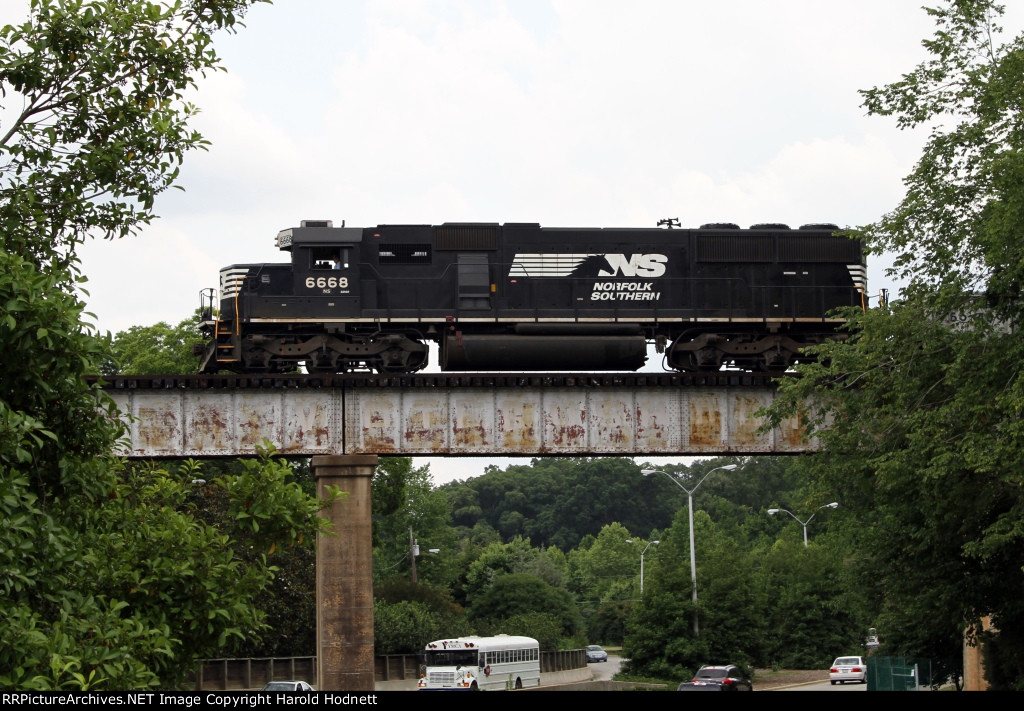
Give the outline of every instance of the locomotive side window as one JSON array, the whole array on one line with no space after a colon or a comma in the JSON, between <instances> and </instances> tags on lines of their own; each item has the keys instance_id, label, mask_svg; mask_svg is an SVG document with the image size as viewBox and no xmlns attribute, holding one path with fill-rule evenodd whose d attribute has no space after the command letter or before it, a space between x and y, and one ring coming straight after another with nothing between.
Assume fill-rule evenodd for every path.
<instances>
[{"instance_id":1,"label":"locomotive side window","mask_svg":"<svg viewBox=\"0 0 1024 711\"><path fill-rule=\"evenodd\" d=\"M431 245L427 244L381 244L378 249L379 264L429 264L431 260Z\"/></svg>"},{"instance_id":2,"label":"locomotive side window","mask_svg":"<svg viewBox=\"0 0 1024 711\"><path fill-rule=\"evenodd\" d=\"M351 249L348 247L341 247L334 246L330 247L315 247L309 250L311 263L309 267L313 270L326 270L345 269L349 268L351 259Z\"/></svg>"}]
</instances>

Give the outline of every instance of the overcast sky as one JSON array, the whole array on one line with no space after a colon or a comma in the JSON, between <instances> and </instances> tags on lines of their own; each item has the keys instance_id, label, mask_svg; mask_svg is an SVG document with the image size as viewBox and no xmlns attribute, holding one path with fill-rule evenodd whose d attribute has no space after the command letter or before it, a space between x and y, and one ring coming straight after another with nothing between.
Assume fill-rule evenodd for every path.
<instances>
[{"instance_id":1,"label":"overcast sky","mask_svg":"<svg viewBox=\"0 0 1024 711\"><path fill-rule=\"evenodd\" d=\"M176 324L198 307L200 290L217 285L219 268L232 263L288 261L274 246L275 233L307 219L329 219L352 226L455 221L538 222L545 226L654 226L660 218L677 217L685 228L708 222L862 225L875 220L899 203L903 179L916 160L924 134L897 131L893 119L865 116L858 91L895 80L926 56L920 43L935 27L916 1L872 0L839 3L816 0L646 1L574 0L282 0L252 9L238 35L219 34L215 43L227 71L203 81L195 101L203 110L194 125L213 145L186 158L178 191L168 191L156 205L161 218L134 240L90 244L81 252L99 330L114 332L160 321ZM479 474L490 459L430 460L435 482ZM0 0L3 24L24 19L28 0ZM869 268L869 292L890 288L877 261ZM1009 37L1020 32L1020 10L1003 22Z\"/></svg>"}]
</instances>

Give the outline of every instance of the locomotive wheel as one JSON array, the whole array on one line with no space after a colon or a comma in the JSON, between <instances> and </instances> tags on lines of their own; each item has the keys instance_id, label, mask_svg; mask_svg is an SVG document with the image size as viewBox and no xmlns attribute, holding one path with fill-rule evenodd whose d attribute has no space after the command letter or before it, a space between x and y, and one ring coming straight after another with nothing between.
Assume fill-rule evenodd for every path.
<instances>
[{"instance_id":1,"label":"locomotive wheel","mask_svg":"<svg viewBox=\"0 0 1024 711\"><path fill-rule=\"evenodd\" d=\"M670 367L681 372L715 372L721 368L723 361L723 353L714 343L706 341L704 345L696 349L670 348L668 361Z\"/></svg>"},{"instance_id":2,"label":"locomotive wheel","mask_svg":"<svg viewBox=\"0 0 1024 711\"><path fill-rule=\"evenodd\" d=\"M291 372L304 363L307 373L328 374L375 371L379 373L409 373L419 371L428 364L429 347L414 335L392 333L350 337L340 337L326 334L282 337L267 337L255 343L248 344L245 353L245 369L250 372Z\"/></svg>"},{"instance_id":3,"label":"locomotive wheel","mask_svg":"<svg viewBox=\"0 0 1024 711\"><path fill-rule=\"evenodd\" d=\"M409 373L419 371L427 365L429 351L426 345L420 342L404 339L380 353L379 365L374 368L381 373Z\"/></svg>"},{"instance_id":4,"label":"locomotive wheel","mask_svg":"<svg viewBox=\"0 0 1024 711\"><path fill-rule=\"evenodd\" d=\"M793 362L795 354L788 350L783 348L779 348L761 353L761 365L766 372L785 372Z\"/></svg>"}]
</instances>

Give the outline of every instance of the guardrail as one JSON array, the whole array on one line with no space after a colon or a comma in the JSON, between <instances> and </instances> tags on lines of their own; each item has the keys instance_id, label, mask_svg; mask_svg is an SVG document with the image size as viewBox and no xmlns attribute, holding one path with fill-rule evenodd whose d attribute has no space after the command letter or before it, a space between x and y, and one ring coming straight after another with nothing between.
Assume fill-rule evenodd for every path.
<instances>
[{"instance_id":1,"label":"guardrail","mask_svg":"<svg viewBox=\"0 0 1024 711\"><path fill-rule=\"evenodd\" d=\"M195 690L226 691L260 689L266 682L273 681L301 679L317 686L317 657L305 657L271 658L244 658L209 660L203 661L197 670L188 680L188 685ZM414 680L419 677L420 663L417 654L379 655L374 658L374 682ZM587 668L585 649L541 651L541 674Z\"/></svg>"}]
</instances>

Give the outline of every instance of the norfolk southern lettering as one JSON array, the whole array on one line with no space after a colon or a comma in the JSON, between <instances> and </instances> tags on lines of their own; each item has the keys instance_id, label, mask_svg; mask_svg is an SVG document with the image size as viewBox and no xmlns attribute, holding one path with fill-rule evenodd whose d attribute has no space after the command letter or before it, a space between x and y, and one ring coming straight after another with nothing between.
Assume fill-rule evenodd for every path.
<instances>
[{"instance_id":1,"label":"norfolk southern lettering","mask_svg":"<svg viewBox=\"0 0 1024 711\"><path fill-rule=\"evenodd\" d=\"M599 282L594 284L594 290L591 294L591 300L632 300L651 301L660 299L660 292L654 291L654 284L650 282L645 283L625 282Z\"/></svg>"},{"instance_id":2,"label":"norfolk southern lettering","mask_svg":"<svg viewBox=\"0 0 1024 711\"><path fill-rule=\"evenodd\" d=\"M205 338L200 372L277 373L416 372L434 363L443 371L636 371L644 366L652 349L668 371L709 372L725 368L780 373L806 357L802 349L836 337L845 319L833 310L866 305L866 262L862 245L832 224L813 224L794 229L773 222L742 229L732 224L711 224L692 229L630 228L552 228L533 223L458 223L345 227L322 219L278 232L276 245L290 257L283 263L237 263L221 269L219 288L204 292L202 328Z\"/></svg>"}]
</instances>

